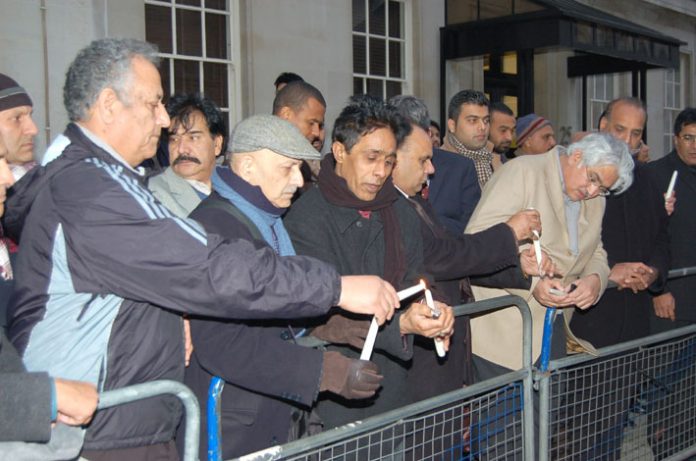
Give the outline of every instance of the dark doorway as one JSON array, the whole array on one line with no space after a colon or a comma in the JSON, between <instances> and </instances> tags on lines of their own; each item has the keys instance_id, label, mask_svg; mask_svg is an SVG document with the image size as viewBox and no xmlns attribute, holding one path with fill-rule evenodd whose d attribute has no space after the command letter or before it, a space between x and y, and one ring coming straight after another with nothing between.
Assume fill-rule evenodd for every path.
<instances>
[{"instance_id":1,"label":"dark doorway","mask_svg":"<svg viewBox=\"0 0 696 461\"><path fill-rule=\"evenodd\" d=\"M501 53L492 53L484 55L484 91L492 102L503 102L511 108L516 116L523 115L533 112L534 108L533 71L533 50L520 50Z\"/></svg>"}]
</instances>

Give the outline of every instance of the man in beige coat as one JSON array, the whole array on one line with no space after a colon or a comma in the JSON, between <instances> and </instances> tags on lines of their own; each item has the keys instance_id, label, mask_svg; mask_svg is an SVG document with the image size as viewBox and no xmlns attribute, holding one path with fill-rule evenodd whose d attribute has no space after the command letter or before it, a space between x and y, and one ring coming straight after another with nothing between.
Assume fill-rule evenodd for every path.
<instances>
[{"instance_id":1,"label":"man in beige coat","mask_svg":"<svg viewBox=\"0 0 696 461\"><path fill-rule=\"evenodd\" d=\"M519 295L527 301L532 312L533 326L533 360L540 356L546 306L588 309L597 301L605 289L609 272L606 253L601 243L601 226L605 205L604 194L621 192L630 186L632 179L632 161L626 145L605 134L592 134L565 149L559 146L544 154L524 157L503 165L493 176L484 189L482 197L466 229L467 233L477 232L506 220L521 209L534 208L540 212L543 231L540 241L542 247L554 261L560 274L553 277L534 278L529 290L507 289L495 289L473 286L475 299L480 300L511 294ZM516 308L512 307L472 319L473 348L477 379L485 379L512 369L521 368L522 320ZM555 349L555 355L565 355L564 329L568 334L568 338L587 350L593 351L591 344L577 340L560 320L554 325ZM573 309L563 309L567 326ZM549 293L550 289L561 290L562 294L556 295ZM525 248L532 242L520 242Z\"/></svg>"}]
</instances>

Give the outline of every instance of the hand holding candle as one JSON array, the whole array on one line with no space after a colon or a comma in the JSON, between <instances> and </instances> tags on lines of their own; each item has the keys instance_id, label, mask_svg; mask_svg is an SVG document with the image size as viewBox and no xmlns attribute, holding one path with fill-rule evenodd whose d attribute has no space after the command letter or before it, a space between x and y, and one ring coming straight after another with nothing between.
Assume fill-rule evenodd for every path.
<instances>
[{"instance_id":1,"label":"hand holding candle","mask_svg":"<svg viewBox=\"0 0 696 461\"><path fill-rule=\"evenodd\" d=\"M377 320L373 317L360 357L361 360L369 360L371 356L379 327ZM426 289L425 284L421 279L420 283L400 291L397 294L400 302Z\"/></svg>"}]
</instances>

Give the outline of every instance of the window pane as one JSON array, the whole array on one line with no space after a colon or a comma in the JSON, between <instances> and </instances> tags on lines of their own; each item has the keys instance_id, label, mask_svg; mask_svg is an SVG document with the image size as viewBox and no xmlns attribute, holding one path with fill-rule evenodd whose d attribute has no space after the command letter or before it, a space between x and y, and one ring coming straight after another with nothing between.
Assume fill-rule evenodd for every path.
<instances>
[{"instance_id":1,"label":"window pane","mask_svg":"<svg viewBox=\"0 0 696 461\"><path fill-rule=\"evenodd\" d=\"M177 50L179 54L198 56L202 56L201 31L201 13L196 11L183 10L177 9L176 13L177 43Z\"/></svg>"},{"instance_id":2,"label":"window pane","mask_svg":"<svg viewBox=\"0 0 696 461\"><path fill-rule=\"evenodd\" d=\"M196 92L200 91L200 87L199 66L198 62L193 61L175 60L174 63L174 73L175 91L176 93L185 92Z\"/></svg>"},{"instance_id":3,"label":"window pane","mask_svg":"<svg viewBox=\"0 0 696 461\"><path fill-rule=\"evenodd\" d=\"M170 82L171 82L170 77L170 60L164 58L160 60L159 72L161 76L163 92L165 97L164 96L165 101L171 93L170 87L171 89Z\"/></svg>"},{"instance_id":4,"label":"window pane","mask_svg":"<svg viewBox=\"0 0 696 461\"><path fill-rule=\"evenodd\" d=\"M227 11L227 4L226 0L205 0L205 7L207 8L220 10L225 11Z\"/></svg>"},{"instance_id":5,"label":"window pane","mask_svg":"<svg viewBox=\"0 0 696 461\"><path fill-rule=\"evenodd\" d=\"M386 45L385 40L372 37L369 39L370 47L369 73L373 75L382 76L386 76Z\"/></svg>"},{"instance_id":6,"label":"window pane","mask_svg":"<svg viewBox=\"0 0 696 461\"><path fill-rule=\"evenodd\" d=\"M505 52L502 57L502 72L505 74L517 75L517 53L514 51L510 52Z\"/></svg>"},{"instance_id":7,"label":"window pane","mask_svg":"<svg viewBox=\"0 0 696 461\"><path fill-rule=\"evenodd\" d=\"M403 19L402 10L402 3L395 1L389 1L389 36L397 38L402 38L402 23Z\"/></svg>"},{"instance_id":8,"label":"window pane","mask_svg":"<svg viewBox=\"0 0 696 461\"><path fill-rule=\"evenodd\" d=\"M352 9L353 31L362 32L366 32L365 23L365 0L352 0Z\"/></svg>"},{"instance_id":9,"label":"window pane","mask_svg":"<svg viewBox=\"0 0 696 461\"><path fill-rule=\"evenodd\" d=\"M367 94L378 97L383 99L384 97L383 88L383 84L382 80L372 79L367 79Z\"/></svg>"},{"instance_id":10,"label":"window pane","mask_svg":"<svg viewBox=\"0 0 696 461\"><path fill-rule=\"evenodd\" d=\"M354 87L353 90L353 94L356 95L363 94L364 92L363 87L363 83L364 79L359 77L354 77L353 82Z\"/></svg>"},{"instance_id":11,"label":"window pane","mask_svg":"<svg viewBox=\"0 0 696 461\"><path fill-rule=\"evenodd\" d=\"M398 42L389 41L389 76L396 78L402 78L402 44Z\"/></svg>"},{"instance_id":12,"label":"window pane","mask_svg":"<svg viewBox=\"0 0 696 461\"><path fill-rule=\"evenodd\" d=\"M365 37L361 36L353 36L353 73L367 73L366 58L366 41Z\"/></svg>"},{"instance_id":13,"label":"window pane","mask_svg":"<svg viewBox=\"0 0 696 461\"><path fill-rule=\"evenodd\" d=\"M177 4L193 6L201 6L201 0L176 0L176 2Z\"/></svg>"},{"instance_id":14,"label":"window pane","mask_svg":"<svg viewBox=\"0 0 696 461\"><path fill-rule=\"evenodd\" d=\"M150 5L145 5L146 36L146 40L151 43L155 44L159 47L159 51L163 53L172 53L171 16L171 9L167 7L163 7Z\"/></svg>"},{"instance_id":15,"label":"window pane","mask_svg":"<svg viewBox=\"0 0 696 461\"><path fill-rule=\"evenodd\" d=\"M207 57L216 58L227 59L227 32L226 23L227 17L223 15L213 14L206 14L206 49Z\"/></svg>"},{"instance_id":16,"label":"window pane","mask_svg":"<svg viewBox=\"0 0 696 461\"><path fill-rule=\"evenodd\" d=\"M369 0L369 10L370 14L369 19L369 34L385 35L386 28L385 27L386 16L385 11L385 0Z\"/></svg>"},{"instance_id":17,"label":"window pane","mask_svg":"<svg viewBox=\"0 0 696 461\"><path fill-rule=\"evenodd\" d=\"M402 83L400 82L388 81L386 83L386 90L387 92L386 99L402 94Z\"/></svg>"},{"instance_id":18,"label":"window pane","mask_svg":"<svg viewBox=\"0 0 696 461\"><path fill-rule=\"evenodd\" d=\"M209 63L204 63L204 92L208 97L212 99L221 107L228 107L228 88L227 65L223 64Z\"/></svg>"}]
</instances>

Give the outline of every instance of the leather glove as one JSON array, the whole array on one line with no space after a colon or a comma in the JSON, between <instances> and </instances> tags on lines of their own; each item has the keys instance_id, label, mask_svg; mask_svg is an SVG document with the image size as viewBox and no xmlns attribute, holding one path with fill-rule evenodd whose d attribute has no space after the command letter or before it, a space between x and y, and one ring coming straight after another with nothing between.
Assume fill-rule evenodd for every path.
<instances>
[{"instance_id":1,"label":"leather glove","mask_svg":"<svg viewBox=\"0 0 696 461\"><path fill-rule=\"evenodd\" d=\"M347 344L359 349L364 346L366 336L369 330L370 320L354 320L340 314L333 314L326 323L313 329L311 335L315 337L333 344Z\"/></svg>"},{"instance_id":2,"label":"leather glove","mask_svg":"<svg viewBox=\"0 0 696 461\"><path fill-rule=\"evenodd\" d=\"M383 376L379 374L379 367L374 362L348 358L335 351L326 351L323 356L323 371L320 386L320 391L329 391L348 399L362 399L372 397L380 386Z\"/></svg>"}]
</instances>

